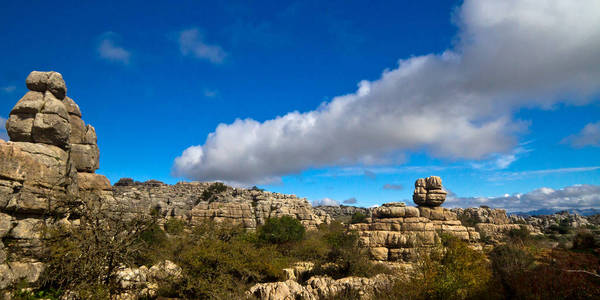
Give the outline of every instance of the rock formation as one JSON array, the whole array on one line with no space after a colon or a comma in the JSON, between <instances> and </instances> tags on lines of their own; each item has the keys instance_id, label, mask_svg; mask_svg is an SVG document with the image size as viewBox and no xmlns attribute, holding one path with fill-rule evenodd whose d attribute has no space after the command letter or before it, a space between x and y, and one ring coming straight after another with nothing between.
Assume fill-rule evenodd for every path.
<instances>
[{"instance_id":1,"label":"rock formation","mask_svg":"<svg viewBox=\"0 0 600 300\"><path fill-rule=\"evenodd\" d=\"M330 221L330 217L325 213L313 209L306 199L301 199L293 195L288 195L266 191L227 187L222 191L213 195L209 198L202 198L213 183L205 182L181 182L174 185L165 184L158 181L152 181L141 183L128 179L121 179L113 188L115 200L121 203L126 203L133 211L149 211L156 208L164 218L174 217L189 221L193 224L206 220L212 220L218 222L228 222L241 225L246 228L253 229L264 223L267 218L288 215L296 218L309 229L314 229L319 224Z\"/></svg>"},{"instance_id":2,"label":"rock formation","mask_svg":"<svg viewBox=\"0 0 600 300\"><path fill-rule=\"evenodd\" d=\"M428 248L434 245L440 233L447 233L469 242L477 242L480 237L478 232L472 227L466 227L457 219L457 215L448 209L437 207L408 207L403 202L387 203L372 210L372 218L363 224L354 224L350 227L358 231L361 239L361 244L369 249L372 259L382 261L412 262L416 259L419 249Z\"/></svg>"},{"instance_id":3,"label":"rock formation","mask_svg":"<svg viewBox=\"0 0 600 300\"><path fill-rule=\"evenodd\" d=\"M434 207L438 207L445 201L447 192L443 190L441 177L436 176L431 176L427 178L420 178L416 180L415 184L415 188L413 196L413 201L419 206Z\"/></svg>"},{"instance_id":4,"label":"rock formation","mask_svg":"<svg viewBox=\"0 0 600 300\"><path fill-rule=\"evenodd\" d=\"M99 154L94 127L84 124L78 105L66 95L67 89L61 74L56 72L42 72L34 71L26 78L26 84L29 90L14 106L6 123L6 129L10 138L9 142L0 141L0 239L0 269L4 270L0 276L0 289L13 282L21 280L34 281L44 268L36 259L39 254L41 233L43 226L51 224L60 216L58 202L78 196L80 191L89 190L103 190L107 193L111 188L110 183L106 177L93 173L98 167Z\"/></svg>"},{"instance_id":5,"label":"rock formation","mask_svg":"<svg viewBox=\"0 0 600 300\"><path fill-rule=\"evenodd\" d=\"M265 283L258 284L252 287L247 293L248 297L253 297L264 300L290 300L301 299L306 300L329 299L334 299L345 294L359 295L357 299L373 299L374 294L384 291L392 282L393 276L389 275L380 274L371 278L357 277L347 277L336 280L326 276L316 276L309 278L304 286L293 280L289 280L281 282Z\"/></svg>"}]
</instances>

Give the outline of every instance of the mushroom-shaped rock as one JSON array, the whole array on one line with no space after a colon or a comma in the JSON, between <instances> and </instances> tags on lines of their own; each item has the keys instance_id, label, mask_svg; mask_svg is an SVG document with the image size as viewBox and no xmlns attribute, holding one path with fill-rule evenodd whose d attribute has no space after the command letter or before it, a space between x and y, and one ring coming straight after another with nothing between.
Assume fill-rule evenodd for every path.
<instances>
[{"instance_id":1,"label":"mushroom-shaped rock","mask_svg":"<svg viewBox=\"0 0 600 300\"><path fill-rule=\"evenodd\" d=\"M437 176L431 176L427 178L419 178L415 183L415 188L413 196L413 200L418 206L435 207L439 206L445 201L447 193L445 190L443 190L441 178Z\"/></svg>"}]
</instances>

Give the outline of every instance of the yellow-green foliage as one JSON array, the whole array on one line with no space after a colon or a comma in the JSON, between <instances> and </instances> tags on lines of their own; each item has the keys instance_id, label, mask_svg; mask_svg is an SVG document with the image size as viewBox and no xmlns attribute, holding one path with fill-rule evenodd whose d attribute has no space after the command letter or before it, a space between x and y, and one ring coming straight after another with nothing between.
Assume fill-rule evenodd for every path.
<instances>
[{"instance_id":1,"label":"yellow-green foliage","mask_svg":"<svg viewBox=\"0 0 600 300\"><path fill-rule=\"evenodd\" d=\"M465 299L484 298L489 296L488 289L491 277L491 268L482 252L471 249L468 244L452 236L442 235L441 242L434 248L421 253L413 273L407 281L398 281L393 289L395 296L389 296L386 298L397 299Z\"/></svg>"}]
</instances>

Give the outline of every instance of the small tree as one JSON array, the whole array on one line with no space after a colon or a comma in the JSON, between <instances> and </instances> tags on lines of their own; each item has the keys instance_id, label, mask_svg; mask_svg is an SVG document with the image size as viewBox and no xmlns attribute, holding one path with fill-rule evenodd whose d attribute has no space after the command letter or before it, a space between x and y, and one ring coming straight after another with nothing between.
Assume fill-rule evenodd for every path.
<instances>
[{"instance_id":1,"label":"small tree","mask_svg":"<svg viewBox=\"0 0 600 300\"><path fill-rule=\"evenodd\" d=\"M364 214L360 212L354 212L356 213L352 214L350 223L353 224L362 223L366 223L366 218L368 217Z\"/></svg>"},{"instance_id":2,"label":"small tree","mask_svg":"<svg viewBox=\"0 0 600 300\"><path fill-rule=\"evenodd\" d=\"M155 216L146 214L128 212L127 208L116 203L108 203L100 196L101 192L88 191L79 193L84 195L78 199L59 199L58 203L64 203L62 207L72 220L71 224L46 228L44 244L46 269L41 277L41 288L52 288L64 291L68 290L77 294L78 298L90 299L107 297L120 289L116 275L117 269L122 266L131 266L136 258L147 246L146 240L155 237L157 228Z\"/></svg>"},{"instance_id":3,"label":"small tree","mask_svg":"<svg viewBox=\"0 0 600 300\"><path fill-rule=\"evenodd\" d=\"M265 223L265 224L258 228L258 233L259 239L266 242L276 244L285 244L283 243L298 241L302 240L305 234L305 227L296 219L289 216L283 216L279 218L268 218Z\"/></svg>"}]
</instances>

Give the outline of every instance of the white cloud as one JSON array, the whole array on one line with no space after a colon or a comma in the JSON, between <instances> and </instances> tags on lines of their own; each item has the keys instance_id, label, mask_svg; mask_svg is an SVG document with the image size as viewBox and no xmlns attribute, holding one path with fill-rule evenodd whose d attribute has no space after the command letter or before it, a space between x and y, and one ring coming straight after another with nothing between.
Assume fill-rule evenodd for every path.
<instances>
[{"instance_id":1,"label":"white cloud","mask_svg":"<svg viewBox=\"0 0 600 300\"><path fill-rule=\"evenodd\" d=\"M568 143L577 148L581 148L587 146L600 146L600 121L594 123L590 123L585 126L579 133L570 136L564 139L562 143Z\"/></svg>"},{"instance_id":2,"label":"white cloud","mask_svg":"<svg viewBox=\"0 0 600 300\"><path fill-rule=\"evenodd\" d=\"M218 45L211 45L204 42L203 37L200 32L196 27L191 29L185 30L180 32L178 42L179 42L180 50L183 55L191 55L195 57L200 59L204 59L208 60L213 63L218 64L223 62L227 56L227 53Z\"/></svg>"},{"instance_id":3,"label":"white cloud","mask_svg":"<svg viewBox=\"0 0 600 300\"><path fill-rule=\"evenodd\" d=\"M312 203L313 206L339 206L340 204L338 201L330 198L322 198L324 199L317 200L313 200Z\"/></svg>"},{"instance_id":4,"label":"white cloud","mask_svg":"<svg viewBox=\"0 0 600 300\"><path fill-rule=\"evenodd\" d=\"M513 112L522 107L549 107L564 99L577 104L587 103L600 89L600 2L596 0L576 1L546 0L466 0L457 12L456 18L460 28L456 46L441 53L411 57L400 61L396 69L384 71L380 79L373 81L361 81L355 93L340 96L312 111L303 113L293 112L262 122L241 118L230 124L219 124L214 132L209 134L204 144L188 148L174 162L174 175L199 180L221 179L230 182L263 183L276 182L284 175L300 172L308 168L334 166L348 166L372 163L387 165L406 151L423 150L433 157L445 159L488 159L495 153L506 153L516 146L517 136L528 124L513 119ZM498 161L498 166L509 165L511 158Z\"/></svg>"},{"instance_id":5,"label":"white cloud","mask_svg":"<svg viewBox=\"0 0 600 300\"><path fill-rule=\"evenodd\" d=\"M509 212L515 212L519 211L524 212L544 208L561 209L573 209L600 208L600 186L596 185L575 185L555 190L547 187L543 187L524 194L505 195L501 197L470 197L466 198L460 197L449 197L443 205L447 207L476 207L482 205L486 205L495 208L501 208L505 209Z\"/></svg>"},{"instance_id":6,"label":"white cloud","mask_svg":"<svg viewBox=\"0 0 600 300\"><path fill-rule=\"evenodd\" d=\"M130 61L131 53L116 43L115 39L117 35L111 32L108 32L103 35L98 47L98 52L101 58L113 62L121 63L127 65Z\"/></svg>"},{"instance_id":7,"label":"white cloud","mask_svg":"<svg viewBox=\"0 0 600 300\"><path fill-rule=\"evenodd\" d=\"M11 93L16 90L16 86L12 85L9 86L1 87L0 90L5 93Z\"/></svg>"},{"instance_id":8,"label":"white cloud","mask_svg":"<svg viewBox=\"0 0 600 300\"><path fill-rule=\"evenodd\" d=\"M499 170L508 168L512 164L524 155L532 151L531 149L527 149L523 147L519 146L509 153L495 153L490 155L491 159L485 161L479 162L475 162L471 163L471 166L476 169L483 170Z\"/></svg>"}]
</instances>

